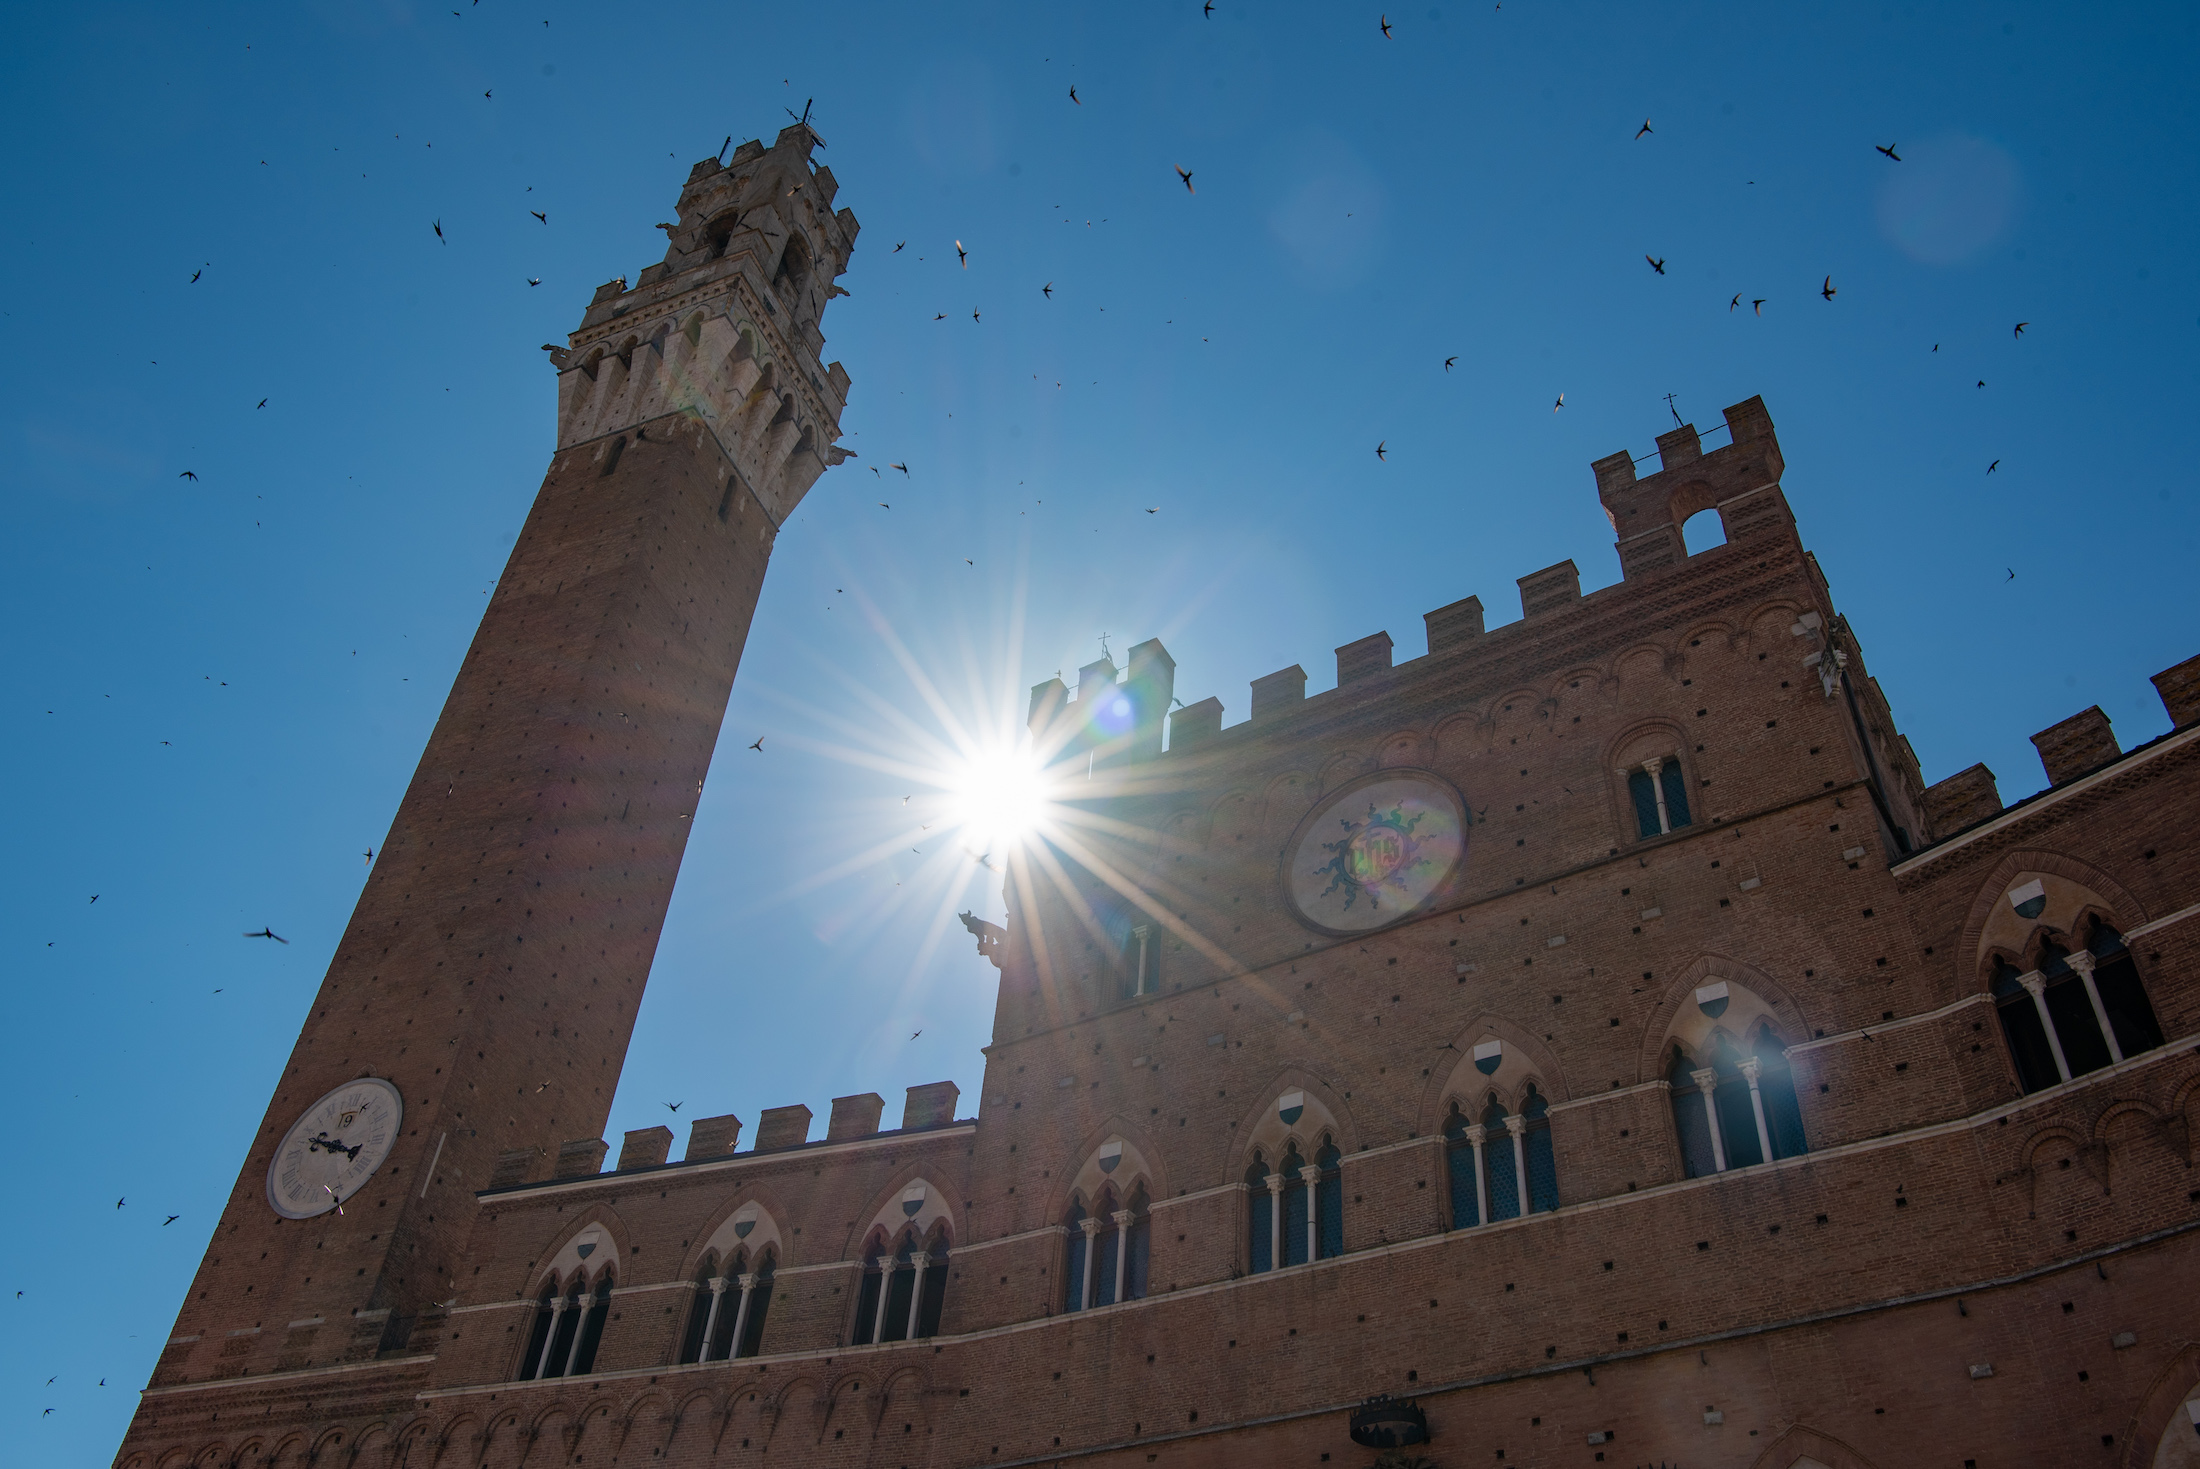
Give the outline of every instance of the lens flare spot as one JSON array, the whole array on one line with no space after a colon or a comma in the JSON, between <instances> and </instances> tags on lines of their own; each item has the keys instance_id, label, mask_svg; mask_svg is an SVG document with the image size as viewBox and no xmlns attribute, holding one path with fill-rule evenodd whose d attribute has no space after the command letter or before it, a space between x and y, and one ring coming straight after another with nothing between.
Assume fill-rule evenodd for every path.
<instances>
[{"instance_id":1,"label":"lens flare spot","mask_svg":"<svg viewBox=\"0 0 2200 1469\"><path fill-rule=\"evenodd\" d=\"M966 842L978 853L1004 853L1038 833L1045 823L1050 802L1048 781L1031 752L1018 746L971 752L949 783L950 808Z\"/></svg>"}]
</instances>

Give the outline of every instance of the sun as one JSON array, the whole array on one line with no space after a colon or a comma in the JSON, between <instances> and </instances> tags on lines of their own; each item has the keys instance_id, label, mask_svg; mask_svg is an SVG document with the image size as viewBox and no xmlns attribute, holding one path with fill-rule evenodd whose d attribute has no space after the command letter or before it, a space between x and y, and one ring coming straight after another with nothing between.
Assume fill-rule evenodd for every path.
<instances>
[{"instance_id":1,"label":"sun","mask_svg":"<svg viewBox=\"0 0 2200 1469\"><path fill-rule=\"evenodd\" d=\"M961 756L945 783L950 819L960 827L962 840L979 854L1006 853L1041 834L1047 825L1052 804L1049 781L1033 751L1019 743L972 750Z\"/></svg>"}]
</instances>

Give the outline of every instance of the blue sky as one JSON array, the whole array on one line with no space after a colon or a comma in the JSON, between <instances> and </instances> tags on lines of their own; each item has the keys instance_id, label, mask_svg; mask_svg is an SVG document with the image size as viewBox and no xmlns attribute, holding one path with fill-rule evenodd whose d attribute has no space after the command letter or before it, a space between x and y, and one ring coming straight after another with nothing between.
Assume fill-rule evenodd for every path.
<instances>
[{"instance_id":1,"label":"blue sky","mask_svg":"<svg viewBox=\"0 0 2200 1469\"><path fill-rule=\"evenodd\" d=\"M2197 536L2189 433L2199 343L2191 7L1447 4L1380 5L888 6L317 3L287 7L46 6L16 14L5 56L0 391L1 607L15 634L0 731L17 782L1 865L15 1240L0 1291L0 1423L41 1462L100 1462L112 1452L548 458L555 388L539 344L563 339L597 284L655 261L679 183L725 136L770 138L807 99L862 240L824 326L855 382L842 442L861 456L822 479L779 543L607 1136L662 1120L831 1099L953 1077L974 1110L994 980L950 915L1000 910L983 871L908 830L945 730L1013 731L1031 683L1156 634L1178 659L1178 693L1245 717L1248 680L1296 661L1327 688L1336 646L1384 628L1417 656L1422 612L1477 592L1495 626L1519 615L1514 579L1571 556L1591 589L1618 578L1588 463L1671 426L1665 395L1708 434L1724 405L1761 393L1779 427L1790 502L1931 780L1984 759L2011 800L2043 783L2027 735L2097 701L2128 747L2166 728L2146 676L2200 650L2188 578Z\"/></svg>"}]
</instances>

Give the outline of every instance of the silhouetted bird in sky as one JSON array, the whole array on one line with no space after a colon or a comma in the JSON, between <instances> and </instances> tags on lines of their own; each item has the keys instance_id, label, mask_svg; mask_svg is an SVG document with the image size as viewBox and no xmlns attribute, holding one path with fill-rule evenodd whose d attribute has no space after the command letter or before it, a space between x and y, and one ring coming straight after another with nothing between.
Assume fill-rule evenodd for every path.
<instances>
[{"instance_id":1,"label":"silhouetted bird in sky","mask_svg":"<svg viewBox=\"0 0 2200 1469\"><path fill-rule=\"evenodd\" d=\"M436 236L440 242L447 245L447 240L444 235L440 224L440 220L437 219L432 222L432 227Z\"/></svg>"},{"instance_id":2,"label":"silhouetted bird in sky","mask_svg":"<svg viewBox=\"0 0 2200 1469\"><path fill-rule=\"evenodd\" d=\"M1986 474L1991 475L1998 467L1999 461L1997 457L1988 467Z\"/></svg>"},{"instance_id":3,"label":"silhouetted bird in sky","mask_svg":"<svg viewBox=\"0 0 2200 1469\"><path fill-rule=\"evenodd\" d=\"M1177 165L1176 170L1189 193L1197 193L1191 184L1192 173Z\"/></svg>"},{"instance_id":4,"label":"silhouetted bird in sky","mask_svg":"<svg viewBox=\"0 0 2200 1469\"><path fill-rule=\"evenodd\" d=\"M289 941L272 933L271 928L263 928L263 931L245 933L241 936L253 938L265 938L287 945Z\"/></svg>"},{"instance_id":5,"label":"silhouetted bird in sky","mask_svg":"<svg viewBox=\"0 0 2200 1469\"><path fill-rule=\"evenodd\" d=\"M188 283L196 283L200 278L203 273L203 266L200 270L195 270L193 275Z\"/></svg>"},{"instance_id":6,"label":"silhouetted bird in sky","mask_svg":"<svg viewBox=\"0 0 2200 1469\"><path fill-rule=\"evenodd\" d=\"M662 1104L667 1107L668 1111L676 1113L680 1107L684 1105L684 1100L681 1102Z\"/></svg>"},{"instance_id":7,"label":"silhouetted bird in sky","mask_svg":"<svg viewBox=\"0 0 2200 1469\"><path fill-rule=\"evenodd\" d=\"M162 1227L167 1227L180 1219L180 1215L169 1215L163 1222Z\"/></svg>"},{"instance_id":8,"label":"silhouetted bird in sky","mask_svg":"<svg viewBox=\"0 0 2200 1469\"><path fill-rule=\"evenodd\" d=\"M746 748L759 752L762 752L763 738L760 735L759 739Z\"/></svg>"},{"instance_id":9,"label":"silhouetted bird in sky","mask_svg":"<svg viewBox=\"0 0 2200 1469\"><path fill-rule=\"evenodd\" d=\"M186 478L195 482L199 479L195 472L186 470L180 473L178 477Z\"/></svg>"},{"instance_id":10,"label":"silhouetted bird in sky","mask_svg":"<svg viewBox=\"0 0 2200 1469\"><path fill-rule=\"evenodd\" d=\"M1837 288L1833 287L1830 280L1830 274L1825 278L1821 293L1823 298L1830 301L1837 293Z\"/></svg>"},{"instance_id":11,"label":"silhouetted bird in sky","mask_svg":"<svg viewBox=\"0 0 2200 1469\"><path fill-rule=\"evenodd\" d=\"M1646 253L1645 258L1656 274L1662 276L1666 273L1664 267L1665 263L1663 259L1653 258Z\"/></svg>"},{"instance_id":12,"label":"silhouetted bird in sky","mask_svg":"<svg viewBox=\"0 0 2200 1469\"><path fill-rule=\"evenodd\" d=\"M1375 449L1375 453L1378 458L1387 462L1387 455L1385 451L1386 440L1379 442Z\"/></svg>"},{"instance_id":13,"label":"silhouetted bird in sky","mask_svg":"<svg viewBox=\"0 0 2200 1469\"><path fill-rule=\"evenodd\" d=\"M1051 280L1042 287L1042 295L1051 300Z\"/></svg>"},{"instance_id":14,"label":"silhouetted bird in sky","mask_svg":"<svg viewBox=\"0 0 2200 1469\"><path fill-rule=\"evenodd\" d=\"M1457 360L1457 356L1446 357L1444 364L1444 370L1448 373Z\"/></svg>"},{"instance_id":15,"label":"silhouetted bird in sky","mask_svg":"<svg viewBox=\"0 0 2200 1469\"><path fill-rule=\"evenodd\" d=\"M2027 322L2020 322L2015 325L2013 336L2016 338L2021 338L2022 332L2029 323Z\"/></svg>"},{"instance_id":16,"label":"silhouetted bird in sky","mask_svg":"<svg viewBox=\"0 0 2200 1469\"><path fill-rule=\"evenodd\" d=\"M963 269L967 269L967 252L958 239L955 243L957 255Z\"/></svg>"},{"instance_id":17,"label":"silhouetted bird in sky","mask_svg":"<svg viewBox=\"0 0 2200 1469\"><path fill-rule=\"evenodd\" d=\"M1081 102L1077 95L1076 87L1072 84L1069 89L1068 94L1069 98L1073 103L1081 106Z\"/></svg>"},{"instance_id":18,"label":"silhouetted bird in sky","mask_svg":"<svg viewBox=\"0 0 2200 1469\"><path fill-rule=\"evenodd\" d=\"M545 213L534 211L529 211L533 216L546 225L547 222Z\"/></svg>"},{"instance_id":19,"label":"silhouetted bird in sky","mask_svg":"<svg viewBox=\"0 0 2200 1469\"><path fill-rule=\"evenodd\" d=\"M1387 15L1383 15L1380 19L1380 29L1385 38L1391 38L1392 34L1392 28L1387 19Z\"/></svg>"},{"instance_id":20,"label":"silhouetted bird in sky","mask_svg":"<svg viewBox=\"0 0 2200 1469\"><path fill-rule=\"evenodd\" d=\"M1645 121L1634 136L1637 141L1644 135L1651 134L1653 130L1647 117Z\"/></svg>"}]
</instances>

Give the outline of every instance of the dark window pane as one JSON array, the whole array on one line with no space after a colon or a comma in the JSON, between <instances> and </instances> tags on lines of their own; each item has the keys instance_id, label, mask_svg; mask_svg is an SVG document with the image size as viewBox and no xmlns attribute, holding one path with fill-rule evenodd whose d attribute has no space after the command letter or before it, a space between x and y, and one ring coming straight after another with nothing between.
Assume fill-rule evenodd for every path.
<instances>
[{"instance_id":1,"label":"dark window pane","mask_svg":"<svg viewBox=\"0 0 2200 1469\"><path fill-rule=\"evenodd\" d=\"M1321 1258L1332 1258L1343 1254L1342 1199L1340 1162L1341 1155L1334 1145L1328 1145L1316 1157L1321 1170L1316 1202L1317 1222L1317 1255Z\"/></svg>"},{"instance_id":2,"label":"dark window pane","mask_svg":"<svg viewBox=\"0 0 2200 1469\"><path fill-rule=\"evenodd\" d=\"M1490 1128L1485 1150L1489 1211L1493 1221L1518 1217L1520 1213L1517 1176L1511 1136L1501 1124Z\"/></svg>"},{"instance_id":3,"label":"dark window pane","mask_svg":"<svg viewBox=\"0 0 2200 1469\"><path fill-rule=\"evenodd\" d=\"M1142 1214L1132 1227L1126 1253L1123 1299L1142 1299L1148 1294L1148 1271L1150 1252L1150 1219Z\"/></svg>"},{"instance_id":4,"label":"dark window pane","mask_svg":"<svg viewBox=\"0 0 2200 1469\"><path fill-rule=\"evenodd\" d=\"M2028 1093L2056 1085L2060 1079L2038 1011L2030 995L2018 986L2018 997L1998 1004L1997 1009L2003 1032L2023 1090Z\"/></svg>"},{"instance_id":5,"label":"dark window pane","mask_svg":"<svg viewBox=\"0 0 2200 1469\"><path fill-rule=\"evenodd\" d=\"M1307 1192L1303 1182L1293 1177L1283 1192L1284 1224L1284 1264L1291 1265L1306 1263L1308 1245Z\"/></svg>"},{"instance_id":6,"label":"dark window pane","mask_svg":"<svg viewBox=\"0 0 2200 1469\"><path fill-rule=\"evenodd\" d=\"M579 1341L579 1349L573 1363L573 1376L591 1372L607 1315L611 1289L611 1279L607 1274L598 1284L589 1308L586 1313Z\"/></svg>"},{"instance_id":7,"label":"dark window pane","mask_svg":"<svg viewBox=\"0 0 2200 1469\"><path fill-rule=\"evenodd\" d=\"M2093 1011L2091 1001L2081 981L2073 975L2050 984L2045 995L2048 1011L2071 1073L2075 1077L2110 1065L2111 1058Z\"/></svg>"},{"instance_id":8,"label":"dark window pane","mask_svg":"<svg viewBox=\"0 0 2200 1469\"><path fill-rule=\"evenodd\" d=\"M1119 1232L1111 1226L1101 1229L1093 1238L1093 1287L1092 1304L1096 1306L1113 1304L1117 1298L1115 1290Z\"/></svg>"},{"instance_id":9,"label":"dark window pane","mask_svg":"<svg viewBox=\"0 0 2200 1469\"><path fill-rule=\"evenodd\" d=\"M554 1289L546 1289L540 1301L525 1354L518 1366L517 1376L522 1380L533 1379L542 1360L543 1349L552 1324L551 1304L555 1298Z\"/></svg>"},{"instance_id":10,"label":"dark window pane","mask_svg":"<svg viewBox=\"0 0 2200 1469\"><path fill-rule=\"evenodd\" d=\"M744 1326L738 1352L741 1357L759 1355L766 1318L773 1293L772 1264L768 1259L759 1272L759 1278L751 1294L747 1321ZM738 1297L731 1304L738 1316Z\"/></svg>"},{"instance_id":11,"label":"dark window pane","mask_svg":"<svg viewBox=\"0 0 2200 1469\"><path fill-rule=\"evenodd\" d=\"M550 1356L542 1377L558 1377L566 1375L565 1370L576 1334L580 1328L583 1314L582 1299L577 1284L566 1296L565 1307L558 1320L556 1335L551 1344Z\"/></svg>"},{"instance_id":12,"label":"dark window pane","mask_svg":"<svg viewBox=\"0 0 2200 1469\"><path fill-rule=\"evenodd\" d=\"M923 1291L918 1313L918 1337L930 1337L938 1335L949 1271L944 1246L928 1262L924 1280Z\"/></svg>"},{"instance_id":13,"label":"dark window pane","mask_svg":"<svg viewBox=\"0 0 2200 1469\"><path fill-rule=\"evenodd\" d=\"M2122 1052L2128 1057L2160 1046L2164 1042L2161 1030L2132 960L2125 954L2098 965L2094 976L2096 987Z\"/></svg>"},{"instance_id":14,"label":"dark window pane","mask_svg":"<svg viewBox=\"0 0 2200 1469\"><path fill-rule=\"evenodd\" d=\"M1473 1149L1462 1139L1447 1149L1451 1209L1454 1228L1469 1228L1481 1223L1477 1208Z\"/></svg>"},{"instance_id":15,"label":"dark window pane","mask_svg":"<svg viewBox=\"0 0 2200 1469\"><path fill-rule=\"evenodd\" d=\"M1264 1183L1253 1188L1249 1193L1250 1243L1250 1273L1264 1272L1273 1268L1271 1227L1272 1215L1272 1196Z\"/></svg>"},{"instance_id":16,"label":"dark window pane","mask_svg":"<svg viewBox=\"0 0 2200 1469\"><path fill-rule=\"evenodd\" d=\"M1662 834L1657 810L1655 790L1648 772L1637 770L1629 775L1629 786L1638 823L1639 836L1646 837Z\"/></svg>"},{"instance_id":17,"label":"dark window pane","mask_svg":"<svg viewBox=\"0 0 2200 1469\"><path fill-rule=\"evenodd\" d=\"M1715 1092L1721 1139L1729 1168L1739 1168L1765 1161L1759 1142L1754 1109L1746 1082L1737 1075L1719 1082Z\"/></svg>"},{"instance_id":18,"label":"dark window pane","mask_svg":"<svg viewBox=\"0 0 2200 1469\"><path fill-rule=\"evenodd\" d=\"M1765 1065L1760 1074L1760 1089L1776 1159L1798 1156L1808 1151L1799 1104L1789 1066L1784 1061L1778 1065Z\"/></svg>"},{"instance_id":19,"label":"dark window pane","mask_svg":"<svg viewBox=\"0 0 2200 1469\"><path fill-rule=\"evenodd\" d=\"M898 1341L906 1338L909 1321L910 1303L915 1273L913 1266L905 1260L899 1260L895 1263L887 1298L887 1309L880 1340L884 1342Z\"/></svg>"},{"instance_id":20,"label":"dark window pane","mask_svg":"<svg viewBox=\"0 0 2200 1469\"><path fill-rule=\"evenodd\" d=\"M866 1270L859 1295L852 1339L855 1344L866 1344L872 1342L877 1319L877 1308L882 1277L877 1270Z\"/></svg>"},{"instance_id":21,"label":"dark window pane","mask_svg":"<svg viewBox=\"0 0 2200 1469\"><path fill-rule=\"evenodd\" d=\"M1672 1100L1676 1129L1684 1162L1686 1177L1708 1177L1717 1171L1709 1123L1705 1110L1703 1094L1690 1082L1687 1090L1674 1089Z\"/></svg>"},{"instance_id":22,"label":"dark window pane","mask_svg":"<svg viewBox=\"0 0 2200 1469\"><path fill-rule=\"evenodd\" d=\"M1665 795L1669 828L1678 829L1691 824L1685 775L1676 758L1664 764L1660 773L1660 781Z\"/></svg>"}]
</instances>

